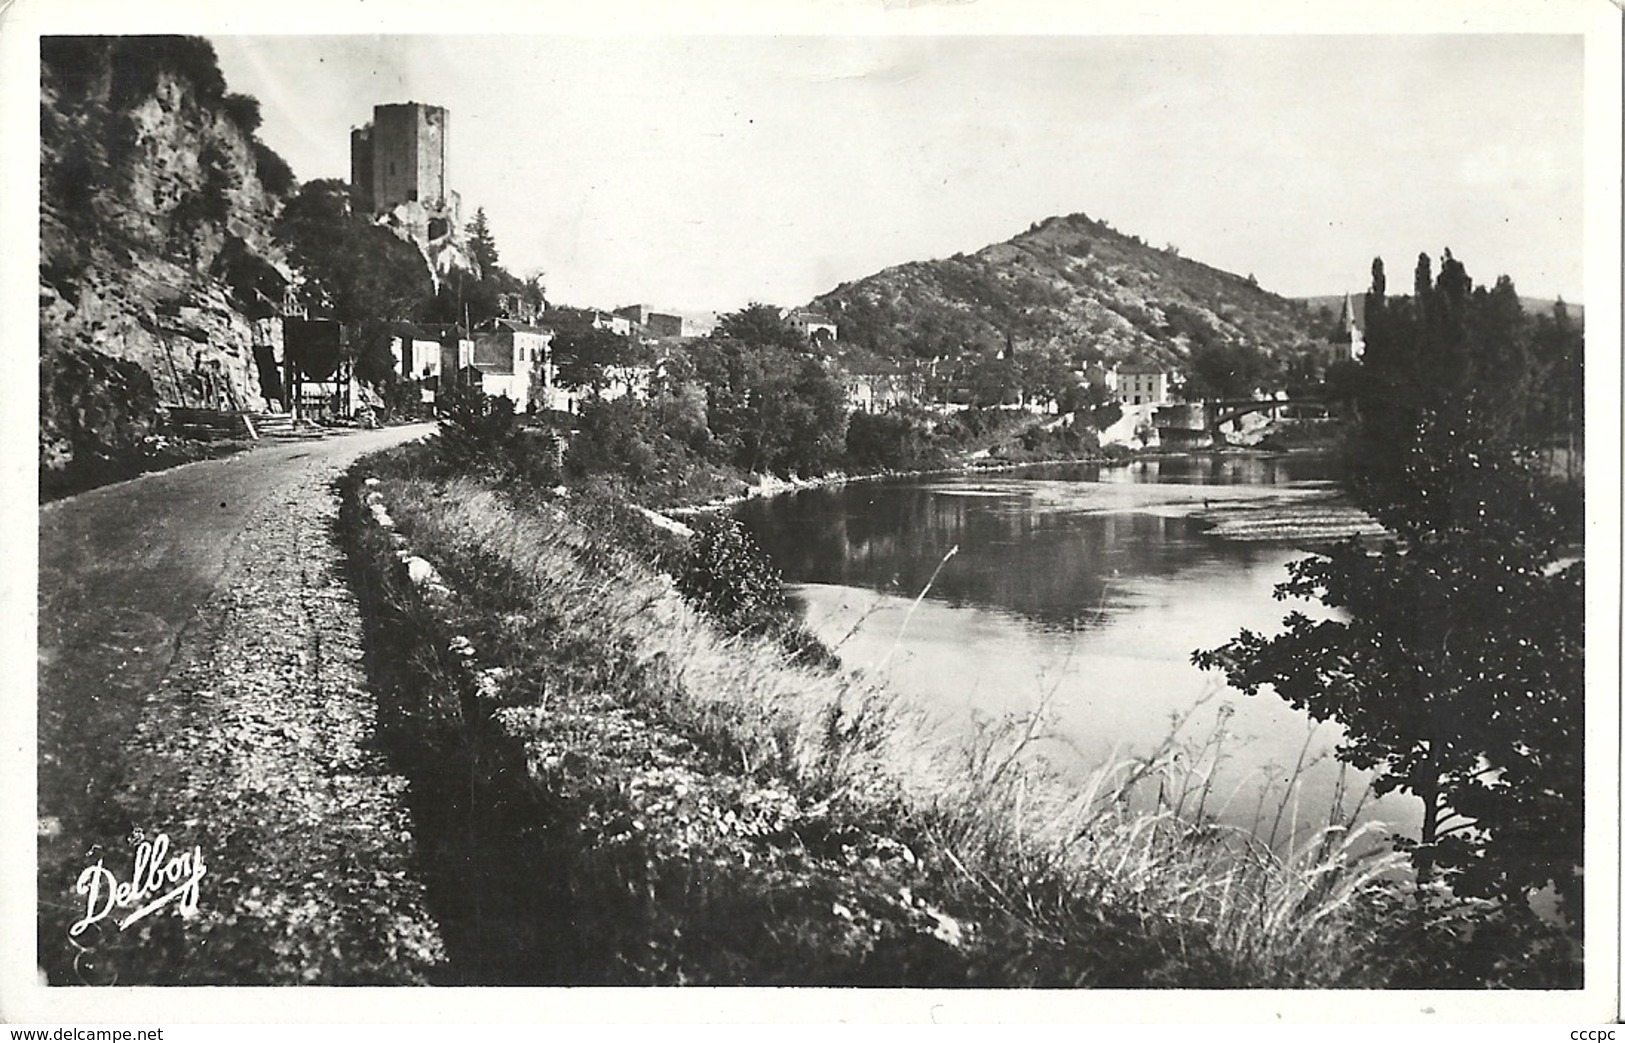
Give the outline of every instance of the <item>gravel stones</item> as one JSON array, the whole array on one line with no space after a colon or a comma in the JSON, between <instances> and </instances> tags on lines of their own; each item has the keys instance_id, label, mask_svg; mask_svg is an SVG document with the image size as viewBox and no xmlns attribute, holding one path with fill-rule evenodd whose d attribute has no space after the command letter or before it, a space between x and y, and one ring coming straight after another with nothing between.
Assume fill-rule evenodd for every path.
<instances>
[{"instance_id":1,"label":"gravel stones","mask_svg":"<svg viewBox=\"0 0 1625 1043\"><path fill-rule=\"evenodd\" d=\"M163 831L182 849L200 848L208 867L197 912L187 918L168 908L120 931L111 918L80 937L82 979L96 983L343 984L416 983L443 957L442 943L413 872L413 839L404 778L393 773L373 746L376 708L364 670L359 608L343 577L341 554L332 540L338 506L330 485L339 468L314 462L268 497L246 524L215 592L183 634L172 666L148 699L124 752L124 782L115 799L124 818L149 837ZM128 852L109 845L106 863L128 870ZM70 882L62 901L85 911Z\"/></svg>"}]
</instances>

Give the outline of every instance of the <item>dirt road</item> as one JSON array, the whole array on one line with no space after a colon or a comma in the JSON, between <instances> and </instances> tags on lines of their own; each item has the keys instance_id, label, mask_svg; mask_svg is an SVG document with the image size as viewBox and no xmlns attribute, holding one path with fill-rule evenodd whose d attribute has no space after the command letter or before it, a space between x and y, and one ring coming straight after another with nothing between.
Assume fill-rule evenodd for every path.
<instances>
[{"instance_id":1,"label":"dirt road","mask_svg":"<svg viewBox=\"0 0 1625 1043\"><path fill-rule=\"evenodd\" d=\"M171 833L176 843L212 845L217 878L234 861L275 858L279 865L236 865L241 895L225 880L204 883L204 903L238 924L265 894L266 874L309 872L323 878L324 836L344 823L325 821L324 806L344 804L347 824L404 836L399 786L367 747L372 715L361 661L360 624L331 531L338 507L331 483L356 457L428 434L431 424L267 446L232 458L189 465L52 503L40 509L38 764L40 959L55 981L288 981L288 972L258 948L216 934L214 955L141 952L141 932L109 929L110 919L70 941L65 927L89 914L74 886L78 872L102 857L128 875L134 833ZM331 981L360 957L352 951L323 960L295 952L305 970ZM376 851L377 871L404 872L409 844ZM291 830L301 832L303 853L259 851ZM222 821L253 806L251 828ZM193 937L208 933L209 917L187 927ZM267 920L259 931L268 938L282 928Z\"/></svg>"}]
</instances>

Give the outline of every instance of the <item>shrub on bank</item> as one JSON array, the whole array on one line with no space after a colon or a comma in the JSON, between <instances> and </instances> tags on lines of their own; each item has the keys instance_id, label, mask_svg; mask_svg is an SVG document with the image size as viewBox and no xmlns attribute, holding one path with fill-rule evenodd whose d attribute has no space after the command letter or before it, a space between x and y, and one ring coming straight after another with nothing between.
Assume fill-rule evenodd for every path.
<instances>
[{"instance_id":1,"label":"shrub on bank","mask_svg":"<svg viewBox=\"0 0 1625 1043\"><path fill-rule=\"evenodd\" d=\"M682 552L675 557L673 574L678 590L732 633L765 634L789 621L792 613L784 594L782 576L735 520L724 515L702 521Z\"/></svg>"},{"instance_id":2,"label":"shrub on bank","mask_svg":"<svg viewBox=\"0 0 1625 1043\"><path fill-rule=\"evenodd\" d=\"M782 574L738 522L726 515L701 520L693 536L657 561L673 577L678 591L728 633L775 639L796 661L838 668L840 660L802 624L799 607L786 595Z\"/></svg>"},{"instance_id":3,"label":"shrub on bank","mask_svg":"<svg viewBox=\"0 0 1625 1043\"><path fill-rule=\"evenodd\" d=\"M550 429L523 426L513 411L512 402L508 398L487 396L475 386L455 385L439 399L442 421L439 435L434 439L435 457L440 473L479 475L536 490L557 486L562 479L562 442Z\"/></svg>"}]
</instances>

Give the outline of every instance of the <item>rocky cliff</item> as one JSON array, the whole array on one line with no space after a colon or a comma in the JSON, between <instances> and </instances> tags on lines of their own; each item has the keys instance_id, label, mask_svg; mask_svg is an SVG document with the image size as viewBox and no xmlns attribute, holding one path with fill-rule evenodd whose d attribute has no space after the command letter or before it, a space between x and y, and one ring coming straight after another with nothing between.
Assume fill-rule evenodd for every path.
<instances>
[{"instance_id":1,"label":"rocky cliff","mask_svg":"<svg viewBox=\"0 0 1625 1043\"><path fill-rule=\"evenodd\" d=\"M1178 365L1196 343L1244 344L1273 353L1298 346L1309 338L1311 317L1306 306L1268 292L1251 280L1154 247L1082 214L1045 219L1009 240L963 256L901 265L841 286L813 301L810 307L838 321L840 339L893 357L952 358L970 349L1055 348L1090 361L1142 360Z\"/></svg>"},{"instance_id":2,"label":"rocky cliff","mask_svg":"<svg viewBox=\"0 0 1625 1043\"><path fill-rule=\"evenodd\" d=\"M155 429L160 405L258 409L265 404L255 347L264 365L281 339L275 315L290 274L270 228L294 179L284 162L255 137L259 105L250 97L227 93L212 46L202 39L178 37L44 38L41 49L40 456L42 483L60 482L73 473L108 469L138 454Z\"/></svg>"}]
</instances>

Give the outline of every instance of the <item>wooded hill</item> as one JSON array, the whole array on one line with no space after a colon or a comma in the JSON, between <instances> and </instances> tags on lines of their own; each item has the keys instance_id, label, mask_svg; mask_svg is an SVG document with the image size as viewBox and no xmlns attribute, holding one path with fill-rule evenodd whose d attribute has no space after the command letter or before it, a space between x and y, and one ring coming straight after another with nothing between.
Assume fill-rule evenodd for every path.
<instances>
[{"instance_id":1,"label":"wooded hill","mask_svg":"<svg viewBox=\"0 0 1625 1043\"><path fill-rule=\"evenodd\" d=\"M1193 347L1205 344L1245 345L1275 356L1308 343L1317 330L1309 307L1264 290L1252 280L1185 258L1172 248L1159 249L1082 213L1046 219L1007 241L945 259L907 263L840 286L814 300L808 307L838 322L840 341L896 359L951 359L997 351L1053 350L1077 362L1155 361L1179 365Z\"/></svg>"}]
</instances>

